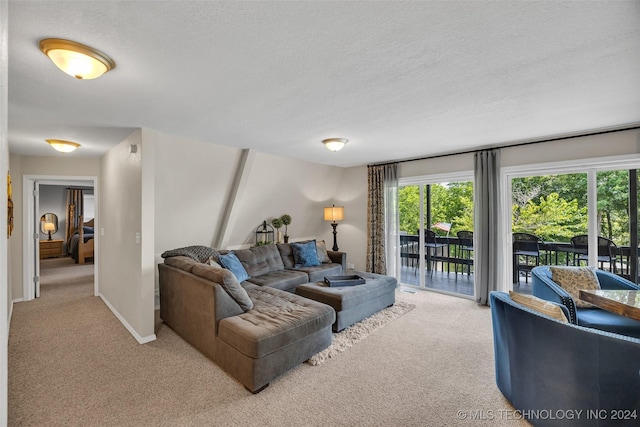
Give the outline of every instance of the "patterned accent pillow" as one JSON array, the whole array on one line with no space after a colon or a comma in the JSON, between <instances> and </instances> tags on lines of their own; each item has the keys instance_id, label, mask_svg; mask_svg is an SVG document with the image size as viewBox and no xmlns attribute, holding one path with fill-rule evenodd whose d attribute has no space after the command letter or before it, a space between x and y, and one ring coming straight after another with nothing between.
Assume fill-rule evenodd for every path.
<instances>
[{"instance_id":1,"label":"patterned accent pillow","mask_svg":"<svg viewBox=\"0 0 640 427\"><path fill-rule=\"evenodd\" d=\"M208 262L210 258L217 260L220 254L218 250L210 247L199 245L194 245L192 246L184 247L163 252L161 256L163 258L178 256L186 256L191 258L199 262L206 263Z\"/></svg>"},{"instance_id":2,"label":"patterned accent pillow","mask_svg":"<svg viewBox=\"0 0 640 427\"><path fill-rule=\"evenodd\" d=\"M250 278L241 262L233 251L231 251L224 255L219 255L219 261L221 265L232 272L240 283Z\"/></svg>"},{"instance_id":3,"label":"patterned accent pillow","mask_svg":"<svg viewBox=\"0 0 640 427\"><path fill-rule=\"evenodd\" d=\"M310 241L306 242L291 243L291 244L295 266L296 268L305 267L319 266L321 264L318 258L315 239Z\"/></svg>"},{"instance_id":4,"label":"patterned accent pillow","mask_svg":"<svg viewBox=\"0 0 640 427\"><path fill-rule=\"evenodd\" d=\"M600 289L600 285L594 267L550 267L553 281L555 282L570 294L575 303L576 307L583 308L593 308L593 305L580 299L579 294L579 290L595 290Z\"/></svg>"},{"instance_id":5,"label":"patterned accent pillow","mask_svg":"<svg viewBox=\"0 0 640 427\"><path fill-rule=\"evenodd\" d=\"M509 294L512 300L535 311L548 316L568 324L568 320L560 306L554 303L546 301L534 296L517 293L513 291L509 291Z\"/></svg>"},{"instance_id":6,"label":"patterned accent pillow","mask_svg":"<svg viewBox=\"0 0 640 427\"><path fill-rule=\"evenodd\" d=\"M317 254L318 258L321 263L330 263L332 262L327 253L326 242L323 240L316 242L316 246Z\"/></svg>"}]
</instances>

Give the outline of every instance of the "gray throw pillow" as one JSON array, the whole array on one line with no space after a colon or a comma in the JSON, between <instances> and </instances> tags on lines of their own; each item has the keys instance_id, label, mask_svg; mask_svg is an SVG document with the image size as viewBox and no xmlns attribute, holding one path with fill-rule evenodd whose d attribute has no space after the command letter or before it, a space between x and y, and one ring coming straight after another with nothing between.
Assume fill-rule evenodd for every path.
<instances>
[{"instance_id":1,"label":"gray throw pillow","mask_svg":"<svg viewBox=\"0 0 640 427\"><path fill-rule=\"evenodd\" d=\"M332 262L328 255L325 240L320 240L322 241L316 241L316 245L317 253L318 258L321 263L330 263Z\"/></svg>"},{"instance_id":2,"label":"gray throw pillow","mask_svg":"<svg viewBox=\"0 0 640 427\"><path fill-rule=\"evenodd\" d=\"M207 264L198 264L193 268L192 273L193 274L203 278L220 284L225 290L238 304L245 312L251 310L253 307L253 302L248 295L245 289L240 284L232 272L223 268L217 268Z\"/></svg>"}]
</instances>

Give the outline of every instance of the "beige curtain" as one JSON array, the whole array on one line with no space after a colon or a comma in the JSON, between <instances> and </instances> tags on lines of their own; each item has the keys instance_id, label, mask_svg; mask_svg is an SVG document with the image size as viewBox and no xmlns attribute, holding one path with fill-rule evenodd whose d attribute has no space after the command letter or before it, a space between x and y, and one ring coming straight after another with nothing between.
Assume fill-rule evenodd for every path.
<instances>
[{"instance_id":1,"label":"beige curtain","mask_svg":"<svg viewBox=\"0 0 640 427\"><path fill-rule=\"evenodd\" d=\"M367 253L366 270L373 273L384 274L395 276L398 241L398 215L397 198L398 190L397 163L392 164L368 166L368 202L367 221L368 225L367 236Z\"/></svg>"},{"instance_id":2,"label":"beige curtain","mask_svg":"<svg viewBox=\"0 0 640 427\"><path fill-rule=\"evenodd\" d=\"M81 218L84 212L83 197L84 190L80 189L67 189L66 225L65 239L66 243L74 230L81 226Z\"/></svg>"}]
</instances>

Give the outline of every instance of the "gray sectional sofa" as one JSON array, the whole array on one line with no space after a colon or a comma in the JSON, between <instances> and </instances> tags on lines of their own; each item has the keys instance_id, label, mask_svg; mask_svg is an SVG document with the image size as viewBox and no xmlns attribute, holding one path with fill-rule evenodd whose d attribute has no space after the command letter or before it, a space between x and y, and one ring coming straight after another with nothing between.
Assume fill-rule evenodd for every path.
<instances>
[{"instance_id":1,"label":"gray sectional sofa","mask_svg":"<svg viewBox=\"0 0 640 427\"><path fill-rule=\"evenodd\" d=\"M272 244L233 251L249 277L240 284L232 272L204 259L187 255L167 256L159 266L160 318L184 339L244 385L250 392L257 393L268 385L270 381L328 347L332 341L332 325L336 319L335 311L331 306L294 294L296 286L313 281L322 281L325 275L337 275L345 273L346 253L327 251L327 256L321 264L307 267L296 264L291 244Z\"/></svg>"}]
</instances>

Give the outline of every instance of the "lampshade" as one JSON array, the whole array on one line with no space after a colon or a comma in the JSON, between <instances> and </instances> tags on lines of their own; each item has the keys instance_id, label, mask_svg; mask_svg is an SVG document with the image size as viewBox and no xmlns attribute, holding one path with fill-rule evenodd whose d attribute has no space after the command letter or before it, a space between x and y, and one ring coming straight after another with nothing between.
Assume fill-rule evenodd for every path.
<instances>
[{"instance_id":1,"label":"lampshade","mask_svg":"<svg viewBox=\"0 0 640 427\"><path fill-rule=\"evenodd\" d=\"M339 138L329 138L331 139L326 139L321 142L330 150L335 152L341 150L348 141L347 139Z\"/></svg>"},{"instance_id":2,"label":"lampshade","mask_svg":"<svg viewBox=\"0 0 640 427\"><path fill-rule=\"evenodd\" d=\"M333 205L332 207L324 207L324 220L327 221L333 221L331 222L342 221L344 218L344 207L338 206Z\"/></svg>"},{"instance_id":3,"label":"lampshade","mask_svg":"<svg viewBox=\"0 0 640 427\"><path fill-rule=\"evenodd\" d=\"M60 152L67 153L74 151L76 148L80 147L80 144L74 142L62 140L52 139L45 140L56 150Z\"/></svg>"},{"instance_id":4,"label":"lampshade","mask_svg":"<svg viewBox=\"0 0 640 427\"><path fill-rule=\"evenodd\" d=\"M45 232L50 232L48 231L55 232L56 227L54 223L48 222L46 222L43 228Z\"/></svg>"},{"instance_id":5,"label":"lampshade","mask_svg":"<svg viewBox=\"0 0 640 427\"><path fill-rule=\"evenodd\" d=\"M40 50L49 57L57 67L67 74L78 79L94 79L109 71L115 67L115 62L105 54L88 46L68 40L52 38L50 39L44 39L40 41Z\"/></svg>"}]
</instances>

